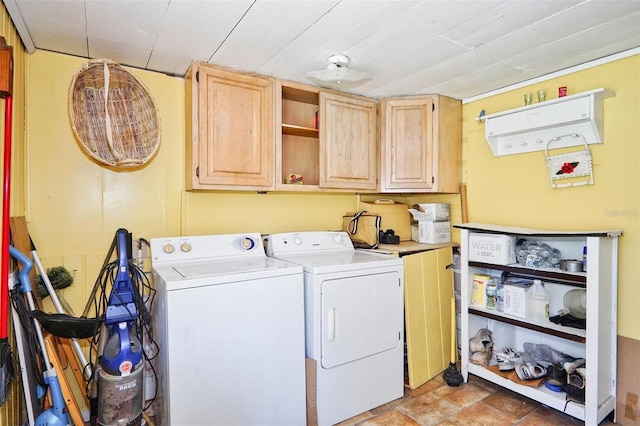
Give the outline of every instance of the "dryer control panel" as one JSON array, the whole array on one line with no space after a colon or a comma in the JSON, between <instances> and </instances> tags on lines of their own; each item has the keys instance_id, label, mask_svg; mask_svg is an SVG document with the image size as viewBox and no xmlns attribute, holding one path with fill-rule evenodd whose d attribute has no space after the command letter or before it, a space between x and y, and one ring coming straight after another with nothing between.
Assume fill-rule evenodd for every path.
<instances>
[{"instance_id":1,"label":"dryer control panel","mask_svg":"<svg viewBox=\"0 0 640 426\"><path fill-rule=\"evenodd\" d=\"M267 254L271 256L289 253L313 252L332 251L355 251L352 243L347 233L342 231L309 231L307 232L271 234L268 238L267 247Z\"/></svg>"}]
</instances>

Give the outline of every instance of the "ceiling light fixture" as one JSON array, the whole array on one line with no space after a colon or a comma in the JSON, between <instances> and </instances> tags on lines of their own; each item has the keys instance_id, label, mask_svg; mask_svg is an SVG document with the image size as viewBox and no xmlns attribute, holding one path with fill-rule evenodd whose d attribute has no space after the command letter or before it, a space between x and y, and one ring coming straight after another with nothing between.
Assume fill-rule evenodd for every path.
<instances>
[{"instance_id":1,"label":"ceiling light fixture","mask_svg":"<svg viewBox=\"0 0 640 426\"><path fill-rule=\"evenodd\" d=\"M328 64L325 69L313 71L305 72L305 75L313 79L331 83L341 83L346 82L351 83L360 81L370 77L371 74L364 72L358 71L348 68L349 59L346 55L340 54L330 56L327 60Z\"/></svg>"}]
</instances>

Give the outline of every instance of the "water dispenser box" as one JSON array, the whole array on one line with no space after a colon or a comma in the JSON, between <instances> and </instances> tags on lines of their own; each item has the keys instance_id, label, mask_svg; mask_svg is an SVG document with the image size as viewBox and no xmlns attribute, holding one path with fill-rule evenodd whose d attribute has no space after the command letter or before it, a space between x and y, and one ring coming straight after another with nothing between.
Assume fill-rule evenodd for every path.
<instances>
[{"instance_id":1,"label":"water dispenser box","mask_svg":"<svg viewBox=\"0 0 640 426\"><path fill-rule=\"evenodd\" d=\"M473 261L489 263L500 265L506 265L516 263L516 252L515 254L516 241L515 237L506 235L478 233L471 233L469 237L469 260Z\"/></svg>"},{"instance_id":2,"label":"water dispenser box","mask_svg":"<svg viewBox=\"0 0 640 426\"><path fill-rule=\"evenodd\" d=\"M522 318L526 318L526 286L512 285L504 285L504 313Z\"/></svg>"},{"instance_id":3,"label":"water dispenser box","mask_svg":"<svg viewBox=\"0 0 640 426\"><path fill-rule=\"evenodd\" d=\"M450 231L451 225L450 221L420 221L412 224L411 227L412 240L424 244L434 244L447 243L451 241L451 236Z\"/></svg>"}]
</instances>

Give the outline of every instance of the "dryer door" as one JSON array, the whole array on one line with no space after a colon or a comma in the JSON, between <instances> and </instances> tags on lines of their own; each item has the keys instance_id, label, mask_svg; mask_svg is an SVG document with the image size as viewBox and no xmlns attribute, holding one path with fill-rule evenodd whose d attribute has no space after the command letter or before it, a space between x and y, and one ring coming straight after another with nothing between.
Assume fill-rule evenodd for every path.
<instances>
[{"instance_id":1,"label":"dryer door","mask_svg":"<svg viewBox=\"0 0 640 426\"><path fill-rule=\"evenodd\" d=\"M402 321L402 299L400 277L396 271L376 274L326 280L322 283L321 306L321 333L322 337L321 364L324 369L333 367L395 348L400 344Z\"/></svg>"}]
</instances>

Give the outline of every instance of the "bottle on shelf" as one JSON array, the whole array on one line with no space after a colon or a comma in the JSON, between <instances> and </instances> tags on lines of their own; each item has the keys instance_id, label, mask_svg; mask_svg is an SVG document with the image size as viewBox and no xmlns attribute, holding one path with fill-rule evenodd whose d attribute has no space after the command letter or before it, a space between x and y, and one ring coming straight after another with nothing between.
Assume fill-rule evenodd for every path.
<instances>
[{"instance_id":1,"label":"bottle on shelf","mask_svg":"<svg viewBox=\"0 0 640 426\"><path fill-rule=\"evenodd\" d=\"M527 291L526 300L527 300L526 307L526 317L528 320L539 321L543 322L548 321L549 315L549 297L540 279L534 279L533 284Z\"/></svg>"},{"instance_id":2,"label":"bottle on shelf","mask_svg":"<svg viewBox=\"0 0 640 426\"><path fill-rule=\"evenodd\" d=\"M492 310L497 308L497 280L493 278L486 283L486 297L485 304L486 308Z\"/></svg>"},{"instance_id":3,"label":"bottle on shelf","mask_svg":"<svg viewBox=\"0 0 640 426\"><path fill-rule=\"evenodd\" d=\"M498 282L496 288L496 298L497 300L496 307L499 312L504 312L504 285L501 280L498 280Z\"/></svg>"},{"instance_id":4,"label":"bottle on shelf","mask_svg":"<svg viewBox=\"0 0 640 426\"><path fill-rule=\"evenodd\" d=\"M490 276L482 274L474 274L473 279L473 283L471 300L471 304L475 306L485 306L486 286L487 282L490 280Z\"/></svg>"}]
</instances>

